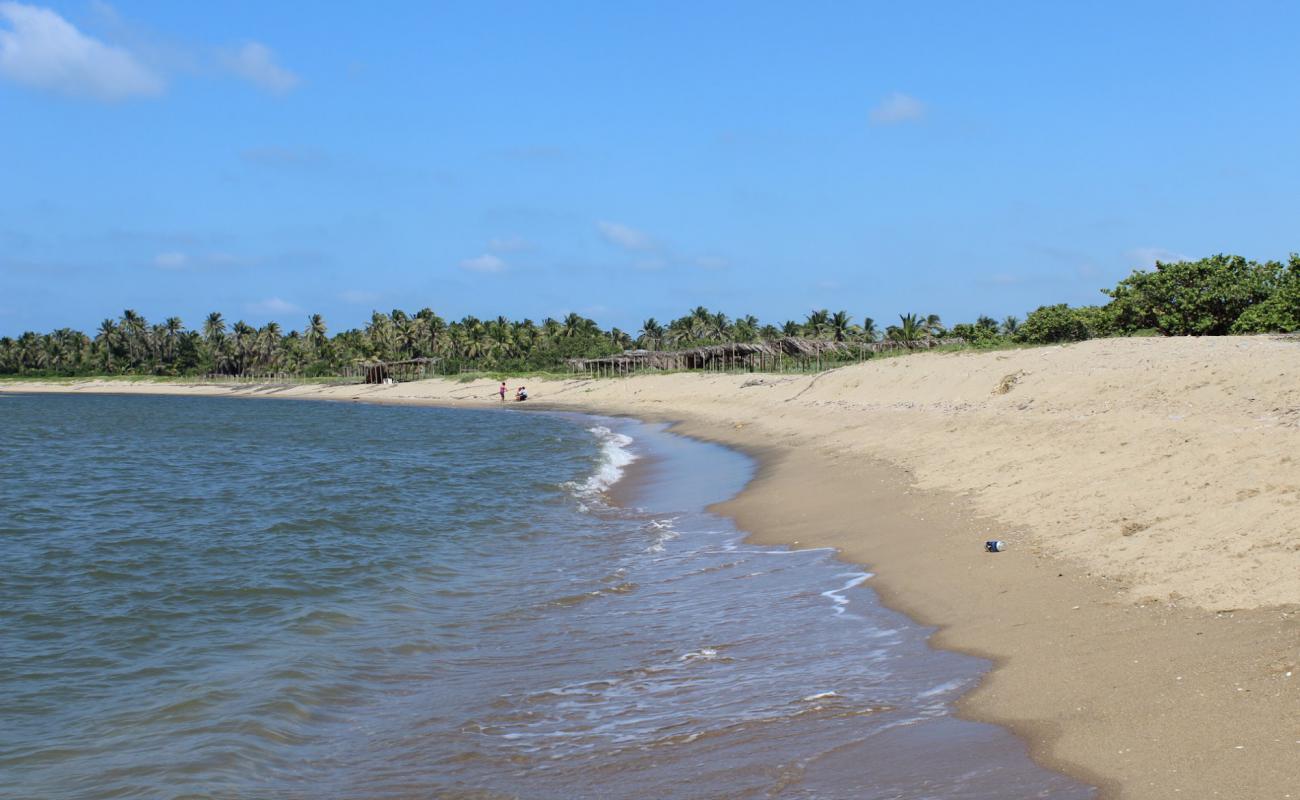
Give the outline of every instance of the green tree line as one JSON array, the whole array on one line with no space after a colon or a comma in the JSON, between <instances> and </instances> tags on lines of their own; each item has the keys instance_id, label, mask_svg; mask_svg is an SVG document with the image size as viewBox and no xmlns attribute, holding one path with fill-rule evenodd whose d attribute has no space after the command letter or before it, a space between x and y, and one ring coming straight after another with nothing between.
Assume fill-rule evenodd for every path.
<instances>
[{"instance_id":1,"label":"green tree line","mask_svg":"<svg viewBox=\"0 0 1300 800\"><path fill-rule=\"evenodd\" d=\"M678 349L732 342L757 342L791 336L847 342L958 340L971 347L1075 341L1095 337L1152 332L1169 336L1300 331L1300 257L1293 253L1287 262L1251 262L1239 256L1218 255L1196 261L1157 262L1152 271L1138 270L1103 293L1111 299L1104 305L1073 307L1063 304L1039 307L1024 319L982 317L946 328L937 315L905 314L884 329L868 316L856 322L848 311L813 310L800 321L764 323L751 314L734 317L701 306L665 324L647 318L637 332L601 328L594 320L572 313L562 319L482 320L470 315L450 323L428 308L415 312L374 312L366 326L331 334L320 314L309 315L302 329L285 329L273 321L259 328L211 312L198 328L189 328L176 316L152 325L133 309L101 323L93 336L69 328L0 338L0 374L68 376L103 374L175 376L280 372L310 377L338 375L352 364L428 357L438 359L447 371L470 369L524 371L558 368L567 358L603 356L635 348Z\"/></svg>"}]
</instances>

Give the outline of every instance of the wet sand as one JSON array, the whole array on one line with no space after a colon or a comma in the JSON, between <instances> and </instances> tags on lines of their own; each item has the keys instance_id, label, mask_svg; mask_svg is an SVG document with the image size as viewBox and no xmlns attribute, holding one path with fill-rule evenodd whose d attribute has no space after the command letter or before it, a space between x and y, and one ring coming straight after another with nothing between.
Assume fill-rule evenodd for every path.
<instances>
[{"instance_id":1,"label":"wet sand","mask_svg":"<svg viewBox=\"0 0 1300 800\"><path fill-rule=\"evenodd\" d=\"M1009 352L913 355L807 376L685 374L598 381L527 381L538 405L679 421L680 432L745 449L760 459L760 476L738 497L721 508L762 541L839 548L847 560L866 564L887 603L940 630L933 644L991 658L997 667L960 705L964 715L1007 725L1028 740L1034 758L1120 798L1300 798L1300 490L1300 342L1264 337L1215 339L1132 339ZM0 391L85 391L239 395L462 405L491 405L496 382L429 381L385 387L239 387L142 383L0 384ZM1007 553L987 554L981 545L993 537L1009 542Z\"/></svg>"}]
</instances>

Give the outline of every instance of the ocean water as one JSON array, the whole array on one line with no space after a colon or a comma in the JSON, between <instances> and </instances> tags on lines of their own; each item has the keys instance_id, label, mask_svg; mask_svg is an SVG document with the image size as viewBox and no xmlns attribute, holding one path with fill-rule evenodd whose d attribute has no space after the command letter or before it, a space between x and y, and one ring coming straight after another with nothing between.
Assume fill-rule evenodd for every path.
<instances>
[{"instance_id":1,"label":"ocean water","mask_svg":"<svg viewBox=\"0 0 1300 800\"><path fill-rule=\"evenodd\" d=\"M898 798L1088 798L1092 790L1031 764L1021 742L999 728L954 719L950 703L978 680L984 662L927 648L927 630L877 604L867 575L826 552L751 546L730 523L703 508L740 491L753 465L736 452L670 435L658 425L574 415L201 398L7 396L0 406L0 797L25 798Z\"/></svg>"}]
</instances>

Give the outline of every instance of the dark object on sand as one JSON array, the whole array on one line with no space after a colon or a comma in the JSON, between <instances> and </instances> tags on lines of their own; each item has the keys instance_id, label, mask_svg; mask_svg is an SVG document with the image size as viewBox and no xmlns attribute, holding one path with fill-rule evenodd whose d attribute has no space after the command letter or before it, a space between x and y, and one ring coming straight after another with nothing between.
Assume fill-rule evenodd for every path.
<instances>
[{"instance_id":1,"label":"dark object on sand","mask_svg":"<svg viewBox=\"0 0 1300 800\"><path fill-rule=\"evenodd\" d=\"M985 542L985 549L987 552L994 553L1004 551L1006 547L1005 543L1000 540L991 540Z\"/></svg>"}]
</instances>

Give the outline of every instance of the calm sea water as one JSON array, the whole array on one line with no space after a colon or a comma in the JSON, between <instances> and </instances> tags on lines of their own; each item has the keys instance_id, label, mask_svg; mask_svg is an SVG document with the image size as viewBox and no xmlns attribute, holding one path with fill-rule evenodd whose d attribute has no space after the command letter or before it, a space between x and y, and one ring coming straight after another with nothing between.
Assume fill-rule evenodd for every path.
<instances>
[{"instance_id":1,"label":"calm sea water","mask_svg":"<svg viewBox=\"0 0 1300 800\"><path fill-rule=\"evenodd\" d=\"M1032 765L1017 740L995 727L955 720L949 704L978 678L982 662L928 649L924 630L878 605L862 574L828 553L749 546L729 523L702 508L741 489L752 465L735 452L667 435L658 426L569 415L196 398L9 396L0 400L0 794L17 798L959 798L1091 798L1092 791ZM627 471L637 478L614 506L604 492Z\"/></svg>"}]
</instances>

